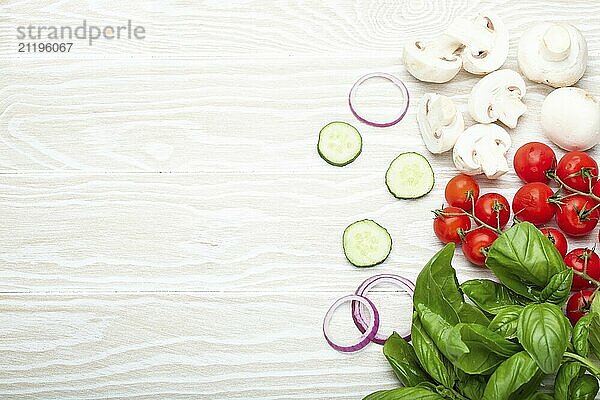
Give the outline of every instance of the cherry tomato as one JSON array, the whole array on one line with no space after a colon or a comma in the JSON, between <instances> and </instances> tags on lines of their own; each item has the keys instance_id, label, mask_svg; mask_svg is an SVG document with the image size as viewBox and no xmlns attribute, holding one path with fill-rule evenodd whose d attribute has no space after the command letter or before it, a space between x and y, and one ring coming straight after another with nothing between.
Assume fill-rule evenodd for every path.
<instances>
[{"instance_id":1,"label":"cherry tomato","mask_svg":"<svg viewBox=\"0 0 600 400\"><path fill-rule=\"evenodd\" d=\"M515 171L521 180L527 183L534 182L538 182L547 183L549 179L546 175L546 172L555 168L557 159L553 150L545 144L538 142L530 142L519 148L515 154L513 163Z\"/></svg>"},{"instance_id":2,"label":"cherry tomato","mask_svg":"<svg viewBox=\"0 0 600 400\"><path fill-rule=\"evenodd\" d=\"M445 196L446 200L450 206L462 208L467 211L472 211L472 204L478 199L479 193L479 186L475 180L470 176L462 174L454 177L447 183L445 190Z\"/></svg>"},{"instance_id":3,"label":"cherry tomato","mask_svg":"<svg viewBox=\"0 0 600 400\"><path fill-rule=\"evenodd\" d=\"M443 214L464 214L463 210L457 207L446 207L440 212L436 210L436 217L434 220L433 227L435 235L445 244L452 242L459 244L461 243L461 235L463 231L467 231L471 226L471 218L467 215L453 215L449 216Z\"/></svg>"},{"instance_id":4,"label":"cherry tomato","mask_svg":"<svg viewBox=\"0 0 600 400\"><path fill-rule=\"evenodd\" d=\"M591 304L596 293L592 290L582 290L572 294L567 303L566 312L567 317L570 321L573 326L584 316L589 313Z\"/></svg>"},{"instance_id":5,"label":"cherry tomato","mask_svg":"<svg viewBox=\"0 0 600 400\"><path fill-rule=\"evenodd\" d=\"M558 163L556 170L556 175L568 186L576 190L585 192L589 192L591 187L597 182L598 170L597 162L585 152L577 151L573 151L565 154Z\"/></svg>"},{"instance_id":6,"label":"cherry tomato","mask_svg":"<svg viewBox=\"0 0 600 400\"><path fill-rule=\"evenodd\" d=\"M565 257L567 253L568 243L566 238L562 232L555 228L547 227L549 228L544 228L540 229L543 234L554 244L563 258Z\"/></svg>"},{"instance_id":7,"label":"cherry tomato","mask_svg":"<svg viewBox=\"0 0 600 400\"><path fill-rule=\"evenodd\" d=\"M573 195L562 200L560 206L556 212L556 221L559 227L562 231L571 236L582 236L592 231L597 225L600 215L600 211L596 207L598 203L586 196L580 195Z\"/></svg>"},{"instance_id":8,"label":"cherry tomato","mask_svg":"<svg viewBox=\"0 0 600 400\"><path fill-rule=\"evenodd\" d=\"M515 195L512 202L512 208L515 215L520 221L528 221L535 225L541 225L549 222L556 211L556 205L548 201L553 194L552 189L546 184L538 182L533 182L525 185L518 190Z\"/></svg>"},{"instance_id":9,"label":"cherry tomato","mask_svg":"<svg viewBox=\"0 0 600 400\"><path fill-rule=\"evenodd\" d=\"M595 280L600 280L600 258L593 250L581 248L577 248L567 254L564 259L566 265L576 271L585 273ZM575 274L573 278L572 290L577 290L593 288L594 284Z\"/></svg>"},{"instance_id":10,"label":"cherry tomato","mask_svg":"<svg viewBox=\"0 0 600 400\"><path fill-rule=\"evenodd\" d=\"M597 181L595 185L594 185L592 190L593 194L599 197L600 197L600 181Z\"/></svg>"},{"instance_id":11,"label":"cherry tomato","mask_svg":"<svg viewBox=\"0 0 600 400\"><path fill-rule=\"evenodd\" d=\"M464 236L463 245L462 247L465 257L472 263L479 266L484 266L487 255L487 252L494 241L498 238L498 234L488 228L482 227L469 232Z\"/></svg>"},{"instance_id":12,"label":"cherry tomato","mask_svg":"<svg viewBox=\"0 0 600 400\"><path fill-rule=\"evenodd\" d=\"M475 216L485 223L495 228L497 227L501 229L507 224L510 216L510 207L506 198L500 194L496 193L487 193L480 197L476 202L474 212Z\"/></svg>"}]
</instances>

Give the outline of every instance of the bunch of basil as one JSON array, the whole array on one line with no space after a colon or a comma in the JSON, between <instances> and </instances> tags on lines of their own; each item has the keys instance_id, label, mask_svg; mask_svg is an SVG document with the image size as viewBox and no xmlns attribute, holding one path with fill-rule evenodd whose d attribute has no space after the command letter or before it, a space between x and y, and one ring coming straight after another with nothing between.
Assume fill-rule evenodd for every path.
<instances>
[{"instance_id":1,"label":"bunch of basil","mask_svg":"<svg viewBox=\"0 0 600 400\"><path fill-rule=\"evenodd\" d=\"M489 280L472 280L459 285L451 263L455 245L449 244L433 257L423 269L416 282L412 331L412 346L395 333L386 342L383 351L403 386L397 389L380 391L367 396L364 400L432 400L455 399L486 400L545 400L594 400L599 390L600 366L587 357L594 355L600 359L600 296L596 296L591 313L580 320L573 329L561 310L569 295L574 271L565 266L560 255L552 243L532 225L526 222L517 224L502 234L489 249L486 265L494 272L500 283ZM554 396L540 392L541 381L549 375L554 375ZM465 302L465 294L474 304Z\"/></svg>"}]
</instances>

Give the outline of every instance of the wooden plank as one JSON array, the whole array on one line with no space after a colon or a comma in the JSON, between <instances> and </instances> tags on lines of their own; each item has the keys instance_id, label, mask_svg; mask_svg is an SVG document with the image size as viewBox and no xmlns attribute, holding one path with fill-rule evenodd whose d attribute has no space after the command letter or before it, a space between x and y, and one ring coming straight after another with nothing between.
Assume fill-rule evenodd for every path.
<instances>
[{"instance_id":1,"label":"wooden plank","mask_svg":"<svg viewBox=\"0 0 600 400\"><path fill-rule=\"evenodd\" d=\"M0 296L0 397L14 399L148 399L153 398L186 399L190 397L204 399L356 399L378 389L394 387L396 381L377 345L371 345L362 352L348 356L330 349L322 337L321 318L338 295L325 293L302 293L298 294L159 294L48 296ZM407 297L389 293L379 295L378 300L396 305L401 309L410 308ZM339 326L351 327L351 319L339 314ZM397 326L401 327L409 313L398 313Z\"/></svg>"},{"instance_id":2,"label":"wooden plank","mask_svg":"<svg viewBox=\"0 0 600 400\"><path fill-rule=\"evenodd\" d=\"M431 193L418 201L399 201L390 195L383 182L384 172L366 173L356 169L337 169L323 165L323 174L193 174L45 175L0 175L0 213L4 219L0 227L2 278L1 291L12 291L178 290L289 291L353 290L361 280L375 273L396 272L414 279L427 260L441 247L431 229L432 211L444 202L443 188L454 172L443 164L447 161L434 164L438 184ZM347 224L363 218L373 218L389 229L394 242L391 256L383 265L370 269L357 269L348 264L341 249L341 235ZM496 182L480 179L483 192L498 191L511 199L519 184L515 176L510 174ZM455 263L462 278L490 276L489 272L470 266L458 252ZM594 236L571 241L571 247L593 244ZM335 277L335 285L326 277Z\"/></svg>"}]
</instances>

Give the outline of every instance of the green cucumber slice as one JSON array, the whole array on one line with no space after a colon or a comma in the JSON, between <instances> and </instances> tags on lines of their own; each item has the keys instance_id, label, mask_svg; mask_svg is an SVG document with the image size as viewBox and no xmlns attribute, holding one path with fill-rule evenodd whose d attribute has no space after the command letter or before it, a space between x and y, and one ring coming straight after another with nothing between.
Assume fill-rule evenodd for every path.
<instances>
[{"instance_id":1,"label":"green cucumber slice","mask_svg":"<svg viewBox=\"0 0 600 400\"><path fill-rule=\"evenodd\" d=\"M335 166L344 166L355 160L361 152L362 148L362 137L356 128L351 125L344 122L331 122L322 128L320 132L317 147L319 155L328 163Z\"/></svg>"},{"instance_id":2,"label":"green cucumber slice","mask_svg":"<svg viewBox=\"0 0 600 400\"><path fill-rule=\"evenodd\" d=\"M393 160L386 172L385 180L389 191L397 198L402 199L413 199L421 197L425 195L431 191L434 185L434 172L426 158L417 153L410 152L400 154L397 158Z\"/></svg>"},{"instance_id":3,"label":"green cucumber slice","mask_svg":"<svg viewBox=\"0 0 600 400\"><path fill-rule=\"evenodd\" d=\"M372 220L365 219L353 223L346 228L343 234L343 245L344 253L349 262L358 267L370 267L381 263L387 258L391 251L392 243L392 239L386 229Z\"/></svg>"}]
</instances>

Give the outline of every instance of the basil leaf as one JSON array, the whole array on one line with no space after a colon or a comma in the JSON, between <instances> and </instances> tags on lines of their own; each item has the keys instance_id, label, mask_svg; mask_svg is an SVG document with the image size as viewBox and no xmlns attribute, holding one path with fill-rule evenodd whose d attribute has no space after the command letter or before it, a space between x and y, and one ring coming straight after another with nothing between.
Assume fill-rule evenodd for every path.
<instances>
[{"instance_id":1,"label":"basil leaf","mask_svg":"<svg viewBox=\"0 0 600 400\"><path fill-rule=\"evenodd\" d=\"M436 314L440 315L452 325L454 325L460 321L459 310L464 301L463 295L460 291L455 271L451 265L455 247L453 243L449 243L432 258L425 266L417 278L413 298L415 309L417 309L417 305L422 304Z\"/></svg>"},{"instance_id":2,"label":"basil leaf","mask_svg":"<svg viewBox=\"0 0 600 400\"><path fill-rule=\"evenodd\" d=\"M571 400L572 385L584 372L580 363L572 360L561 365L555 378L555 391L554 396L555 400Z\"/></svg>"},{"instance_id":3,"label":"basil leaf","mask_svg":"<svg viewBox=\"0 0 600 400\"><path fill-rule=\"evenodd\" d=\"M495 332L507 339L511 339L516 338L518 321L521 313L524 307L520 306L507 306L500 310L490 323L488 327L491 331Z\"/></svg>"},{"instance_id":4,"label":"basil leaf","mask_svg":"<svg viewBox=\"0 0 600 400\"><path fill-rule=\"evenodd\" d=\"M386 340L383 349L383 353L400 381L405 386L410 387L415 386L422 382L428 382L430 379L426 372L422 369L412 346L395 332Z\"/></svg>"},{"instance_id":5,"label":"basil leaf","mask_svg":"<svg viewBox=\"0 0 600 400\"><path fill-rule=\"evenodd\" d=\"M463 293L480 308L489 313L495 315L503 308L509 306L519 305L523 303L522 299L503 285L488 279L477 279L464 282L461 286Z\"/></svg>"},{"instance_id":6,"label":"basil leaf","mask_svg":"<svg viewBox=\"0 0 600 400\"><path fill-rule=\"evenodd\" d=\"M578 379L573 385L572 392L571 400L594 400L599 392L599 386L597 378L589 374L585 374Z\"/></svg>"},{"instance_id":7,"label":"basil leaf","mask_svg":"<svg viewBox=\"0 0 600 400\"><path fill-rule=\"evenodd\" d=\"M446 359L423 328L419 315L415 312L413 316L412 330L411 335L413 347L416 355L422 367L433 379L446 387L453 388L456 378L452 364Z\"/></svg>"},{"instance_id":8,"label":"basil leaf","mask_svg":"<svg viewBox=\"0 0 600 400\"><path fill-rule=\"evenodd\" d=\"M516 392L523 386L532 380L539 373L539 368L533 359L525 352L519 352L502 363L491 376L486 386L482 400L509 400L512 394Z\"/></svg>"},{"instance_id":9,"label":"basil leaf","mask_svg":"<svg viewBox=\"0 0 600 400\"><path fill-rule=\"evenodd\" d=\"M363 398L363 400L444 400L444 398L437 394L426 389L417 387L404 387L400 388L375 392Z\"/></svg>"},{"instance_id":10,"label":"basil leaf","mask_svg":"<svg viewBox=\"0 0 600 400\"><path fill-rule=\"evenodd\" d=\"M453 362L463 355L469 352L469 348L462 341L460 332L454 330L452 325L439 315L433 312L421 303L416 305L422 326L438 348L449 360Z\"/></svg>"},{"instance_id":11,"label":"basil leaf","mask_svg":"<svg viewBox=\"0 0 600 400\"><path fill-rule=\"evenodd\" d=\"M490 321L483 311L476 307L471 304L464 302L460 307L458 311L460 321L464 323L475 323L486 326L488 325Z\"/></svg>"},{"instance_id":12,"label":"basil leaf","mask_svg":"<svg viewBox=\"0 0 600 400\"><path fill-rule=\"evenodd\" d=\"M554 400L554 399L551 395L544 393L536 392L529 396L524 399L525 400Z\"/></svg>"},{"instance_id":13,"label":"basil leaf","mask_svg":"<svg viewBox=\"0 0 600 400\"><path fill-rule=\"evenodd\" d=\"M547 237L540 232L535 226L527 222L523 222L515 225L500 235L490 248L486 260L486 264L505 286L528 299L536 300L539 295L539 291L546 287L554 275L564 270L566 267L560 254L556 248Z\"/></svg>"},{"instance_id":14,"label":"basil leaf","mask_svg":"<svg viewBox=\"0 0 600 400\"><path fill-rule=\"evenodd\" d=\"M544 373L549 374L556 372L560 365L563 355L567 348L569 341L571 330L570 324L558 306L551 304L545 303L543 304L531 304L526 306L519 317L517 329L517 338L521 344L538 365Z\"/></svg>"},{"instance_id":15,"label":"basil leaf","mask_svg":"<svg viewBox=\"0 0 600 400\"><path fill-rule=\"evenodd\" d=\"M465 373L458 369L457 374L458 378L457 387L460 393L466 397L471 400L480 400L483 395L487 381L487 377L480 375L470 375Z\"/></svg>"},{"instance_id":16,"label":"basil leaf","mask_svg":"<svg viewBox=\"0 0 600 400\"><path fill-rule=\"evenodd\" d=\"M591 320L590 326L588 330L589 335L588 340L590 347L598 359L600 356L600 314L596 312L590 312L589 316L592 315ZM600 298L600 296L596 296L596 298Z\"/></svg>"},{"instance_id":17,"label":"basil leaf","mask_svg":"<svg viewBox=\"0 0 600 400\"><path fill-rule=\"evenodd\" d=\"M540 302L547 302L563 306L566 302L570 294L573 277L573 271L570 267L552 276L548 284L541 292L539 298Z\"/></svg>"},{"instance_id":18,"label":"basil leaf","mask_svg":"<svg viewBox=\"0 0 600 400\"><path fill-rule=\"evenodd\" d=\"M579 319L574 328L572 334L571 340L576 353L584 357L587 357L589 353L589 349L590 345L589 341L591 326L593 323L595 315L591 313L586 315Z\"/></svg>"}]
</instances>

